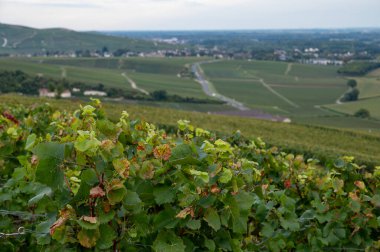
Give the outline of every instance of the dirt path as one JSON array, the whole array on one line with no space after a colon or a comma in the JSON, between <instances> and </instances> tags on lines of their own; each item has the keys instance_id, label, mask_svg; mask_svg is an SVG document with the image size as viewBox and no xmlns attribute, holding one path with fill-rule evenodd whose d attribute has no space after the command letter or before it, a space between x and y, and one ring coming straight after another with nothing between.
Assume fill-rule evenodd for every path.
<instances>
[{"instance_id":1,"label":"dirt path","mask_svg":"<svg viewBox=\"0 0 380 252\"><path fill-rule=\"evenodd\" d=\"M149 95L149 92L144 89L138 87L136 83L129 77L128 77L126 73L122 73L121 75L129 82L132 88L133 89L137 90L147 95Z\"/></svg>"},{"instance_id":2,"label":"dirt path","mask_svg":"<svg viewBox=\"0 0 380 252\"><path fill-rule=\"evenodd\" d=\"M8 42L7 38L4 37L3 40L2 48L3 46L3 48L6 47Z\"/></svg>"},{"instance_id":3,"label":"dirt path","mask_svg":"<svg viewBox=\"0 0 380 252\"><path fill-rule=\"evenodd\" d=\"M289 74L292 69L293 64L292 63L288 63L287 68L284 74L285 76L289 75Z\"/></svg>"},{"instance_id":4,"label":"dirt path","mask_svg":"<svg viewBox=\"0 0 380 252\"><path fill-rule=\"evenodd\" d=\"M295 108L299 108L299 106L293 102L291 101L287 98L276 91L262 79L259 80L266 89L284 101Z\"/></svg>"},{"instance_id":5,"label":"dirt path","mask_svg":"<svg viewBox=\"0 0 380 252\"><path fill-rule=\"evenodd\" d=\"M201 68L201 64L205 64L217 62L216 60L212 60L212 61L201 62L195 63L192 66L192 71L195 75L197 80L201 85L203 90L206 95L216 98L241 111L248 111L249 109L242 103L231 98L225 96L218 93L216 89L212 83L206 79L203 69Z\"/></svg>"},{"instance_id":6,"label":"dirt path","mask_svg":"<svg viewBox=\"0 0 380 252\"><path fill-rule=\"evenodd\" d=\"M65 68L63 67L61 67L61 72L62 70L61 75L62 78L66 78L67 76L67 72Z\"/></svg>"}]
</instances>

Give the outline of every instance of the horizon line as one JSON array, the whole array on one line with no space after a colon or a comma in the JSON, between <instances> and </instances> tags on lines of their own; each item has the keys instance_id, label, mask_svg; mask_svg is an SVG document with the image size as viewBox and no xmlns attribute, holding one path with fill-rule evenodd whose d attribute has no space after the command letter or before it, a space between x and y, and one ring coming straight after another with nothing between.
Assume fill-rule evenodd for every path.
<instances>
[{"instance_id":1,"label":"horizon line","mask_svg":"<svg viewBox=\"0 0 380 252\"><path fill-rule=\"evenodd\" d=\"M372 30L380 30L380 26L363 26L351 27L353 26L345 27L307 27L292 28L288 27L284 28L224 28L218 28L196 29L198 28L190 29L185 28L183 29L76 29L64 27L52 27L38 28L26 25L21 24L17 24L5 23L0 21L0 24L18 26L29 28L42 30L47 29L63 29L70 30L78 32L197 32L234 31L301 31L324 30L363 30L367 29Z\"/></svg>"}]
</instances>

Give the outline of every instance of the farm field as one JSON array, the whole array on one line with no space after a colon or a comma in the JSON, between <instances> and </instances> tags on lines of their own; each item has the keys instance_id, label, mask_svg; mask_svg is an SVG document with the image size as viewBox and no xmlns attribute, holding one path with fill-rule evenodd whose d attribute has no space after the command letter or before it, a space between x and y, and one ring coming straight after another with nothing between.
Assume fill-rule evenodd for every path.
<instances>
[{"instance_id":1,"label":"farm field","mask_svg":"<svg viewBox=\"0 0 380 252\"><path fill-rule=\"evenodd\" d=\"M367 75L366 77L357 78L353 78L357 81L358 85L357 87L359 90L360 91L359 98L360 99L375 97L379 97L380 95L380 78L378 77L372 77L371 75Z\"/></svg>"},{"instance_id":2,"label":"farm field","mask_svg":"<svg viewBox=\"0 0 380 252\"><path fill-rule=\"evenodd\" d=\"M351 104L336 105L335 103L343 93L347 91L346 78L337 74L337 67L329 66L303 65L299 64L280 62L237 60L218 60L211 63L200 64L205 75L219 93L242 103L252 109L263 111L272 115L291 118L292 122L310 125L321 125L332 127L357 129L365 131L376 129L378 125L377 121L357 119L351 116L359 109L364 108L369 109L374 119L378 119L378 112L375 105L378 100L368 101L364 99L380 96L380 82L374 71L367 76L356 78L360 92L359 101ZM210 58L99 58L41 58L0 58L0 70L20 70L32 75L42 75L53 78L65 78L72 81L81 81L95 86L101 83L108 86L132 91L131 79L142 91L152 92L156 90L166 90L169 94L203 99L211 97L205 95L200 84L191 78L191 65L196 62L208 62ZM234 110L231 106L204 104L191 104L139 102L143 105L165 107L204 112L219 112ZM178 77L181 72L187 73L188 77Z\"/></svg>"},{"instance_id":3,"label":"farm field","mask_svg":"<svg viewBox=\"0 0 380 252\"><path fill-rule=\"evenodd\" d=\"M376 97L374 98L362 99L355 102L350 102L342 104L335 104L326 106L327 108L343 113L347 114L352 115L356 112L361 108L366 109L370 112L370 116L379 120L380 120L380 97Z\"/></svg>"},{"instance_id":4,"label":"farm field","mask_svg":"<svg viewBox=\"0 0 380 252\"><path fill-rule=\"evenodd\" d=\"M357 88L359 91L359 100L352 102L348 102L341 104L333 104L325 105L324 107L337 112L342 113L349 115L353 115L360 109L365 109L369 111L371 117L375 119L380 120L380 68L369 73L365 76L361 77L346 77L357 81Z\"/></svg>"},{"instance_id":5,"label":"farm field","mask_svg":"<svg viewBox=\"0 0 380 252\"><path fill-rule=\"evenodd\" d=\"M126 110L132 117L141 119L167 127L175 126L178 120L183 119L190 120L195 126L223 133L231 133L239 129L245 137L252 138L260 137L270 145L281 146L282 149L298 153L305 153L306 156L314 156L321 159L334 158L344 155L351 155L356 157L359 162L370 163L380 163L380 158L378 154L380 146L379 124L366 125L373 128L371 132L362 132L359 130L346 130L316 126L308 126L297 124L290 124L260 120L251 118L239 118L234 116L216 115L211 115L204 113L175 110L171 109L131 104L103 103L109 116L115 120L120 116L121 111ZM80 100L74 101L70 101L51 99L42 99L30 97L22 97L15 95L0 95L0 104L21 104L29 105L37 103L46 102L50 103L54 107L60 109L75 110L81 104L86 103Z\"/></svg>"},{"instance_id":6,"label":"farm field","mask_svg":"<svg viewBox=\"0 0 380 252\"><path fill-rule=\"evenodd\" d=\"M79 81L96 85L100 83L110 87L120 88L131 90L131 85L128 81L122 74L126 74L135 81L139 88L145 89L151 92L157 90L165 90L170 94L174 94L186 97L208 98L202 91L199 84L189 78L180 78L177 76L186 64L190 64L196 60L195 58L185 59L93 59L48 59L40 58L38 59L0 59L0 70L20 70L32 75L42 75L53 78L65 78L72 81Z\"/></svg>"},{"instance_id":7,"label":"farm field","mask_svg":"<svg viewBox=\"0 0 380 252\"><path fill-rule=\"evenodd\" d=\"M222 61L211 64L207 64L201 65L209 79L222 94L231 96L235 99L243 102L249 106L254 107L262 105L267 106L277 107L289 113L291 117L307 116L311 113L315 115L330 115L329 111L322 111L314 106L332 103L347 89L345 85L346 80L336 74L337 67L331 67L278 62L256 61Z\"/></svg>"}]
</instances>

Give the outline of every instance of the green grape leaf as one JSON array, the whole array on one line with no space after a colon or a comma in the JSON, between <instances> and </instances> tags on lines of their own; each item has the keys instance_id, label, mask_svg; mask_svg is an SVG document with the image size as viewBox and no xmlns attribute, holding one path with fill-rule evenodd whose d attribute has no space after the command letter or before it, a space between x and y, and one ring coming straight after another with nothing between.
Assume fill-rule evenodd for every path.
<instances>
[{"instance_id":1,"label":"green grape leaf","mask_svg":"<svg viewBox=\"0 0 380 252\"><path fill-rule=\"evenodd\" d=\"M208 224L211 227L216 231L218 231L221 227L220 217L219 216L217 212L214 208L208 208L205 214L204 219Z\"/></svg>"},{"instance_id":2,"label":"green grape leaf","mask_svg":"<svg viewBox=\"0 0 380 252\"><path fill-rule=\"evenodd\" d=\"M186 248L182 239L174 234L174 232L170 231L161 231L157 236L153 244L153 250L157 252L184 252Z\"/></svg>"},{"instance_id":3,"label":"green grape leaf","mask_svg":"<svg viewBox=\"0 0 380 252\"><path fill-rule=\"evenodd\" d=\"M231 181L233 175L231 170L226 168L223 168L223 170L220 177L219 176L219 181L222 183L229 183L227 182Z\"/></svg>"},{"instance_id":4,"label":"green grape leaf","mask_svg":"<svg viewBox=\"0 0 380 252\"><path fill-rule=\"evenodd\" d=\"M42 187L39 191L38 189L37 195L33 197L28 201L28 205L34 205L38 203L44 196L46 196L50 197L52 194L53 193L50 187Z\"/></svg>"},{"instance_id":5,"label":"green grape leaf","mask_svg":"<svg viewBox=\"0 0 380 252\"><path fill-rule=\"evenodd\" d=\"M126 188L125 187L120 180L113 180L110 185L108 189L107 187L107 197L111 205L114 205L122 201L124 198L127 192Z\"/></svg>"},{"instance_id":6,"label":"green grape leaf","mask_svg":"<svg viewBox=\"0 0 380 252\"><path fill-rule=\"evenodd\" d=\"M297 231L301 228L300 227L299 223L296 217L292 215L287 215L286 217L282 218L280 218L280 222L282 227L291 231Z\"/></svg>"},{"instance_id":7,"label":"green grape leaf","mask_svg":"<svg viewBox=\"0 0 380 252\"><path fill-rule=\"evenodd\" d=\"M105 225L100 225L99 229L100 233L100 238L97 240L96 245L99 249L108 249L113 245L113 241L117 238L117 235L115 231L112 227L107 224L103 224Z\"/></svg>"},{"instance_id":8,"label":"green grape leaf","mask_svg":"<svg viewBox=\"0 0 380 252\"><path fill-rule=\"evenodd\" d=\"M209 251L215 251L216 246L214 241L210 239L205 238L204 245Z\"/></svg>"},{"instance_id":9,"label":"green grape leaf","mask_svg":"<svg viewBox=\"0 0 380 252\"><path fill-rule=\"evenodd\" d=\"M196 177L201 179L204 183L208 183L209 181L209 174L207 172L203 172L193 169L189 170L189 172L191 175L197 176Z\"/></svg>"},{"instance_id":10,"label":"green grape leaf","mask_svg":"<svg viewBox=\"0 0 380 252\"><path fill-rule=\"evenodd\" d=\"M187 144L182 144L178 145L171 150L172 151L171 156L169 160L170 163L175 164L197 164L198 162L197 158L195 157L196 155L193 150L191 146Z\"/></svg>"},{"instance_id":11,"label":"green grape leaf","mask_svg":"<svg viewBox=\"0 0 380 252\"><path fill-rule=\"evenodd\" d=\"M199 230L201 226L201 222L200 220L196 220L190 219L186 224L187 227L193 230Z\"/></svg>"},{"instance_id":12,"label":"green grape leaf","mask_svg":"<svg viewBox=\"0 0 380 252\"><path fill-rule=\"evenodd\" d=\"M51 225L55 222L55 217L51 218L46 221L44 221L40 223L36 226L36 233L35 235L37 240L37 244L41 245L45 245L50 244L51 241L50 230Z\"/></svg>"},{"instance_id":13,"label":"green grape leaf","mask_svg":"<svg viewBox=\"0 0 380 252\"><path fill-rule=\"evenodd\" d=\"M80 177L81 179L81 181L79 189L72 201L73 202L75 202L83 200L88 198L89 197L91 188L97 183L99 183L96 173L94 169L85 169L87 170L83 170Z\"/></svg>"},{"instance_id":14,"label":"green grape leaf","mask_svg":"<svg viewBox=\"0 0 380 252\"><path fill-rule=\"evenodd\" d=\"M261 235L262 235L267 238L270 238L273 234L275 230L275 228L270 224L266 222L262 224L264 225L263 226L261 230Z\"/></svg>"},{"instance_id":15,"label":"green grape leaf","mask_svg":"<svg viewBox=\"0 0 380 252\"><path fill-rule=\"evenodd\" d=\"M159 230L163 228L168 228L173 227L178 223L179 219L174 217L176 216L176 211L172 208L166 208L166 209L159 212L154 218L153 223L156 230Z\"/></svg>"},{"instance_id":16,"label":"green grape leaf","mask_svg":"<svg viewBox=\"0 0 380 252\"><path fill-rule=\"evenodd\" d=\"M115 211L113 210L108 211L110 212L105 213L103 210L99 210L98 213L98 217L97 215L100 224L104 224L109 222L109 221L113 220L115 216Z\"/></svg>"},{"instance_id":17,"label":"green grape leaf","mask_svg":"<svg viewBox=\"0 0 380 252\"><path fill-rule=\"evenodd\" d=\"M154 189L153 193L155 201L158 205L160 205L173 202L175 195L175 191L169 186L161 186L163 187L158 187Z\"/></svg>"},{"instance_id":18,"label":"green grape leaf","mask_svg":"<svg viewBox=\"0 0 380 252\"><path fill-rule=\"evenodd\" d=\"M135 206L141 204L142 202L137 193L130 190L127 190L126 196L125 197L123 201L124 205L131 206Z\"/></svg>"},{"instance_id":19,"label":"green grape leaf","mask_svg":"<svg viewBox=\"0 0 380 252\"><path fill-rule=\"evenodd\" d=\"M46 143L40 143L33 149L33 153L36 154L39 160L36 172L36 181L46 185L50 187L54 190L61 188L63 188L64 182L64 175L62 170L60 166L64 158L65 152L65 144L63 144L52 142Z\"/></svg>"},{"instance_id":20,"label":"green grape leaf","mask_svg":"<svg viewBox=\"0 0 380 252\"><path fill-rule=\"evenodd\" d=\"M31 150L35 143L37 137L36 134L32 133L34 134L32 134L28 136L26 141L25 148L27 150Z\"/></svg>"}]
</instances>

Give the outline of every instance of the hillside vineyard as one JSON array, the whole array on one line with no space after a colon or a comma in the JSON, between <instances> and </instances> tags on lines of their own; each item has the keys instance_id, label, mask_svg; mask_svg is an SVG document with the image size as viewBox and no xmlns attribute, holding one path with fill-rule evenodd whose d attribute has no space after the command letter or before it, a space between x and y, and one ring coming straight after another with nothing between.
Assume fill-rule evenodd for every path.
<instances>
[{"instance_id":1,"label":"hillside vineyard","mask_svg":"<svg viewBox=\"0 0 380 252\"><path fill-rule=\"evenodd\" d=\"M0 106L0 171L1 181L0 208L8 210L1 212L0 219L2 226L0 237L1 247L6 251L42 250L47 251L75 251L87 248L98 251L269 251L305 251L358 250L379 251L380 197L378 187L380 183L380 166L371 170L354 162L354 157L346 157L321 163L314 159L305 160L303 156L281 152L275 147L268 147L261 139L247 140L238 132L223 138L212 132L192 126L188 121L180 120L174 133L166 132L147 122L130 117L125 111L116 122L108 120L98 100L93 100L91 104L79 107L75 112L55 111L48 105L18 106Z\"/></svg>"}]
</instances>

